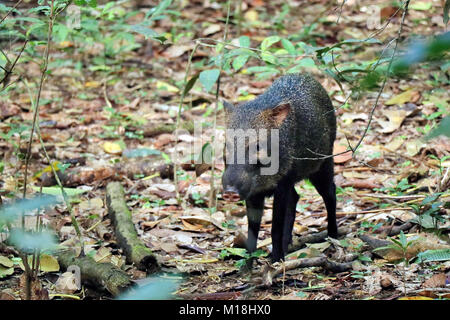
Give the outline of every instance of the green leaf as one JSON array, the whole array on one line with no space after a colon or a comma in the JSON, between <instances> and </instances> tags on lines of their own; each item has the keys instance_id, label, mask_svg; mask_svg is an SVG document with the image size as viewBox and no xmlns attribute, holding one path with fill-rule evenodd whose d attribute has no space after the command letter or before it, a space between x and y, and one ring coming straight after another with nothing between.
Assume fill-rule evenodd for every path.
<instances>
[{"instance_id":1,"label":"green leaf","mask_svg":"<svg viewBox=\"0 0 450 320\"><path fill-rule=\"evenodd\" d=\"M239 39L239 43L241 47L250 47L251 43L250 38L247 36L241 36Z\"/></svg>"},{"instance_id":2,"label":"green leaf","mask_svg":"<svg viewBox=\"0 0 450 320\"><path fill-rule=\"evenodd\" d=\"M296 51L295 47L290 41L286 39L282 39L281 41L282 45L287 51L290 55L296 55Z\"/></svg>"},{"instance_id":3,"label":"green leaf","mask_svg":"<svg viewBox=\"0 0 450 320\"><path fill-rule=\"evenodd\" d=\"M222 52L222 51L225 47L226 46L222 43L217 43L215 47L217 55L218 54Z\"/></svg>"},{"instance_id":4,"label":"green leaf","mask_svg":"<svg viewBox=\"0 0 450 320\"><path fill-rule=\"evenodd\" d=\"M427 214L423 214L420 216L416 217L412 219L413 222L418 224L422 226L423 228L427 229L431 229L435 228L435 220L431 215Z\"/></svg>"},{"instance_id":5,"label":"green leaf","mask_svg":"<svg viewBox=\"0 0 450 320\"><path fill-rule=\"evenodd\" d=\"M441 194L442 193L436 193L432 194L428 196L422 200L422 205L425 205L430 203L436 201Z\"/></svg>"},{"instance_id":6,"label":"green leaf","mask_svg":"<svg viewBox=\"0 0 450 320\"><path fill-rule=\"evenodd\" d=\"M138 148L136 149L125 149L123 153L123 156L127 158L134 158L151 156L156 155L160 155L161 153L161 151L155 149L147 148Z\"/></svg>"},{"instance_id":7,"label":"green leaf","mask_svg":"<svg viewBox=\"0 0 450 320\"><path fill-rule=\"evenodd\" d=\"M49 15L51 10L50 6L38 6L34 8L28 10L28 13L32 14L33 13L38 13L42 12L46 15Z\"/></svg>"},{"instance_id":8,"label":"green leaf","mask_svg":"<svg viewBox=\"0 0 450 320\"><path fill-rule=\"evenodd\" d=\"M276 64L276 59L274 55L270 53L266 52L262 52L261 55L262 60L266 61L267 62L272 64Z\"/></svg>"},{"instance_id":9,"label":"green leaf","mask_svg":"<svg viewBox=\"0 0 450 320\"><path fill-rule=\"evenodd\" d=\"M97 0L75 0L75 4L79 6L82 6L87 4L88 5L93 8L96 8L97 6Z\"/></svg>"},{"instance_id":10,"label":"green leaf","mask_svg":"<svg viewBox=\"0 0 450 320\"><path fill-rule=\"evenodd\" d=\"M163 152L161 152L161 155L167 164L170 164L172 162L170 156L167 154Z\"/></svg>"},{"instance_id":11,"label":"green leaf","mask_svg":"<svg viewBox=\"0 0 450 320\"><path fill-rule=\"evenodd\" d=\"M260 57L256 53L249 49L242 48L239 48L231 50L225 55L228 57L238 56L241 55L245 55L257 58Z\"/></svg>"},{"instance_id":12,"label":"green leaf","mask_svg":"<svg viewBox=\"0 0 450 320\"><path fill-rule=\"evenodd\" d=\"M413 1L410 6L410 9L421 11L427 11L431 9L432 8L432 4L431 2L419 1Z\"/></svg>"},{"instance_id":13,"label":"green leaf","mask_svg":"<svg viewBox=\"0 0 450 320\"><path fill-rule=\"evenodd\" d=\"M402 232L404 231L401 231L399 237L400 242L403 248L406 248L407 246L407 239L404 233Z\"/></svg>"},{"instance_id":14,"label":"green leaf","mask_svg":"<svg viewBox=\"0 0 450 320\"><path fill-rule=\"evenodd\" d=\"M438 127L431 132L427 137L427 139L430 139L436 137L440 135L444 135L445 136L450 137L450 116L445 116L447 117L443 118Z\"/></svg>"},{"instance_id":15,"label":"green leaf","mask_svg":"<svg viewBox=\"0 0 450 320\"><path fill-rule=\"evenodd\" d=\"M277 74L280 72L277 68L269 66L255 66L247 69L247 72L252 73L258 74L258 73L262 74L263 73L272 75Z\"/></svg>"},{"instance_id":16,"label":"green leaf","mask_svg":"<svg viewBox=\"0 0 450 320\"><path fill-rule=\"evenodd\" d=\"M159 34L153 30L144 25L136 24L138 25L134 25L130 26L130 29L133 31L143 35L147 38L154 38L159 36Z\"/></svg>"},{"instance_id":17,"label":"green leaf","mask_svg":"<svg viewBox=\"0 0 450 320\"><path fill-rule=\"evenodd\" d=\"M41 254L40 257L40 270L43 272L58 272L60 269L60 267L57 259L54 257L50 255L45 254Z\"/></svg>"},{"instance_id":18,"label":"green leaf","mask_svg":"<svg viewBox=\"0 0 450 320\"><path fill-rule=\"evenodd\" d=\"M390 238L390 239L393 243L393 245L391 245L391 248L397 250L402 250L403 246L402 242L393 238Z\"/></svg>"},{"instance_id":19,"label":"green leaf","mask_svg":"<svg viewBox=\"0 0 450 320\"><path fill-rule=\"evenodd\" d=\"M313 59L308 57L302 59L293 67L286 72L289 73L297 73L301 71L305 68L311 68L315 67L315 63Z\"/></svg>"},{"instance_id":20,"label":"green leaf","mask_svg":"<svg viewBox=\"0 0 450 320\"><path fill-rule=\"evenodd\" d=\"M361 261L366 262L371 262L372 260L370 257L362 255L361 255L357 258Z\"/></svg>"},{"instance_id":21,"label":"green leaf","mask_svg":"<svg viewBox=\"0 0 450 320\"><path fill-rule=\"evenodd\" d=\"M427 250L418 254L417 257L417 262L423 262L442 261L446 261L450 260L450 249L439 249L435 250Z\"/></svg>"},{"instance_id":22,"label":"green leaf","mask_svg":"<svg viewBox=\"0 0 450 320\"><path fill-rule=\"evenodd\" d=\"M368 38L366 39L348 39L330 46L323 47L319 47L315 48L313 47L307 50L306 49L307 53L311 53L307 51L315 51L316 53L319 57L329 51L335 48L339 48L344 45L349 44L367 43L368 44L377 44L381 43L380 41L374 38Z\"/></svg>"},{"instance_id":23,"label":"green leaf","mask_svg":"<svg viewBox=\"0 0 450 320\"><path fill-rule=\"evenodd\" d=\"M248 61L249 57L248 55L242 55L237 57L233 60L232 67L237 71L243 67L247 61Z\"/></svg>"},{"instance_id":24,"label":"green leaf","mask_svg":"<svg viewBox=\"0 0 450 320\"><path fill-rule=\"evenodd\" d=\"M57 41L61 42L66 40L68 35L70 31L68 27L66 25L62 24L56 24L54 25L54 29L53 31L56 37L57 37Z\"/></svg>"},{"instance_id":25,"label":"green leaf","mask_svg":"<svg viewBox=\"0 0 450 320\"><path fill-rule=\"evenodd\" d=\"M246 258L248 257L247 250L243 248L225 248L225 249L229 254Z\"/></svg>"},{"instance_id":26,"label":"green leaf","mask_svg":"<svg viewBox=\"0 0 450 320\"><path fill-rule=\"evenodd\" d=\"M271 36L264 39L261 44L261 50L265 51L266 50L275 43L281 40L282 39L278 36Z\"/></svg>"},{"instance_id":27,"label":"green leaf","mask_svg":"<svg viewBox=\"0 0 450 320\"><path fill-rule=\"evenodd\" d=\"M0 279L8 276L13 274L14 272L14 268L12 267L8 268L10 267L4 267L0 265Z\"/></svg>"},{"instance_id":28,"label":"green leaf","mask_svg":"<svg viewBox=\"0 0 450 320\"><path fill-rule=\"evenodd\" d=\"M155 19L168 7L169 7L172 2L172 0L163 0L155 7L148 11L145 18L148 18L150 15L150 20L154 20Z\"/></svg>"},{"instance_id":29,"label":"green leaf","mask_svg":"<svg viewBox=\"0 0 450 320\"><path fill-rule=\"evenodd\" d=\"M209 70L206 70L201 72L199 76L199 79L201 83L207 92L210 92L213 86L216 82L218 79L220 74L220 70L218 69L213 69Z\"/></svg>"},{"instance_id":30,"label":"green leaf","mask_svg":"<svg viewBox=\"0 0 450 320\"><path fill-rule=\"evenodd\" d=\"M0 256L0 266L7 267L13 267L14 263L10 259L5 256Z\"/></svg>"},{"instance_id":31,"label":"green leaf","mask_svg":"<svg viewBox=\"0 0 450 320\"><path fill-rule=\"evenodd\" d=\"M43 187L42 189L42 193L51 195L56 196L62 196L61 188L59 186L57 187ZM84 190L75 188L64 188L64 190L69 197L72 196L76 196L84 193L88 190ZM39 192L40 188L41 187L33 186L33 190Z\"/></svg>"},{"instance_id":32,"label":"green leaf","mask_svg":"<svg viewBox=\"0 0 450 320\"><path fill-rule=\"evenodd\" d=\"M268 252L265 251L261 249L259 249L255 251L250 254L250 257L254 257L256 258L260 257L264 257L268 255Z\"/></svg>"},{"instance_id":33,"label":"green leaf","mask_svg":"<svg viewBox=\"0 0 450 320\"><path fill-rule=\"evenodd\" d=\"M198 73L189 79L184 89L183 94L183 95L187 95L187 94L192 88L199 77L200 74Z\"/></svg>"}]
</instances>

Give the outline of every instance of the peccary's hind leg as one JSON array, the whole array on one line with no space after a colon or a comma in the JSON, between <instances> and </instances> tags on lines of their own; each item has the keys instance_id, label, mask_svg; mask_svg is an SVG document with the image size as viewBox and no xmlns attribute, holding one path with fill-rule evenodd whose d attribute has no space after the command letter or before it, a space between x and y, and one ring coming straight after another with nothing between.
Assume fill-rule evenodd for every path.
<instances>
[{"instance_id":1,"label":"peccary's hind leg","mask_svg":"<svg viewBox=\"0 0 450 320\"><path fill-rule=\"evenodd\" d=\"M292 231L295 218L296 206L299 197L294 188L294 185L290 183L282 183L280 182L275 191L272 218L272 244L273 248L272 253L272 261L278 261L284 258L288 250L288 247L292 239Z\"/></svg>"},{"instance_id":2,"label":"peccary's hind leg","mask_svg":"<svg viewBox=\"0 0 450 320\"><path fill-rule=\"evenodd\" d=\"M292 234L296 213L296 207L299 197L293 185L286 191L288 193L287 197L286 206L284 226L283 233L283 250L284 254L288 254L288 247L292 240Z\"/></svg>"},{"instance_id":3,"label":"peccary's hind leg","mask_svg":"<svg viewBox=\"0 0 450 320\"><path fill-rule=\"evenodd\" d=\"M324 200L327 211L328 223L328 235L333 238L337 238L338 234L337 230L336 213L336 187L334 183L334 167L333 158L327 158L318 171L310 176L310 180Z\"/></svg>"}]
</instances>

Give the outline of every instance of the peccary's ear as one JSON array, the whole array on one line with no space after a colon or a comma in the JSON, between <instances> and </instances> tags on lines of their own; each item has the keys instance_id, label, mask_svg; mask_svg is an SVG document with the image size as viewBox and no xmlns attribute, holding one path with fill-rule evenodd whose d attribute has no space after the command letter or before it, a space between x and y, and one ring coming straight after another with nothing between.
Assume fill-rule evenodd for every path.
<instances>
[{"instance_id":1,"label":"peccary's ear","mask_svg":"<svg viewBox=\"0 0 450 320\"><path fill-rule=\"evenodd\" d=\"M281 125L288 115L291 109L291 106L289 102L285 103L282 103L275 107L276 108L271 109L271 116L277 127L281 126Z\"/></svg>"},{"instance_id":2,"label":"peccary's ear","mask_svg":"<svg viewBox=\"0 0 450 320\"><path fill-rule=\"evenodd\" d=\"M230 120L231 115L233 112L235 107L234 106L234 105L224 100L222 102L224 107L225 113L225 123L227 126Z\"/></svg>"},{"instance_id":3,"label":"peccary's ear","mask_svg":"<svg viewBox=\"0 0 450 320\"><path fill-rule=\"evenodd\" d=\"M224 106L224 109L226 113L232 113L234 109L234 105L230 103L225 100L222 101L222 102Z\"/></svg>"}]
</instances>

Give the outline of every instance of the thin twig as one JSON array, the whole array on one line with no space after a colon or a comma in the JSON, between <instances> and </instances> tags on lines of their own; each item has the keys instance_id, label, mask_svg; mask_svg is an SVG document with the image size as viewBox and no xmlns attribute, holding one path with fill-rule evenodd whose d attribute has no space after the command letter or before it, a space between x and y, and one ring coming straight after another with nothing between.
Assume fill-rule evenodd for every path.
<instances>
[{"instance_id":1,"label":"thin twig","mask_svg":"<svg viewBox=\"0 0 450 320\"><path fill-rule=\"evenodd\" d=\"M210 187L209 204L210 210L216 206L216 197L217 195L215 191L215 179L214 175L215 167L215 149L214 144L215 136L217 129L217 112L219 100L219 93L220 87L221 75L223 68L224 63L223 60L225 52L225 48L224 47L220 57L219 76L217 80L214 111L213 118L213 134L211 138L211 149L212 153L211 158L212 158L211 173ZM223 40L224 44L226 42L228 34L229 23L231 3L231 0L228 0L227 7L227 15L224 33Z\"/></svg>"},{"instance_id":2,"label":"thin twig","mask_svg":"<svg viewBox=\"0 0 450 320\"><path fill-rule=\"evenodd\" d=\"M339 23L340 18L342 14L343 7L345 4L346 0L343 0L340 6L339 13L339 15L338 15L336 23Z\"/></svg>"},{"instance_id":3,"label":"thin twig","mask_svg":"<svg viewBox=\"0 0 450 320\"><path fill-rule=\"evenodd\" d=\"M34 113L33 118L32 127L26 155L25 160L25 171L23 191L23 198L26 199L27 182L28 168L29 162L31 155L31 148L38 115L40 97L44 80L48 65L49 55L53 25L53 20L54 0L52 0L51 5L51 11L49 19L49 25L47 37L47 44L44 56L45 56L44 67L41 76L38 93L36 101ZM26 254L22 254L22 261L24 265L26 270L25 274L26 282L25 294L27 300L31 299L31 283L32 271L30 269ZM23 230L25 227L25 214L22 210L21 226Z\"/></svg>"},{"instance_id":4,"label":"thin twig","mask_svg":"<svg viewBox=\"0 0 450 320\"><path fill-rule=\"evenodd\" d=\"M394 60L397 50L398 45L403 28L404 22L408 8L410 0L406 0L403 13L402 18L397 37L395 39L395 45L384 79L375 101L369 114L368 124L366 126L363 134L357 143L355 147L348 146L351 148L345 151L336 154L328 155L321 155L320 157L312 158L299 158L293 157L294 159L301 160L320 160L325 159L337 156L346 153L350 151L352 152L352 156L354 159L357 150L366 136L372 122L374 113L378 104L378 102L384 89L391 70L392 64ZM308 149L310 152L315 153L314 151Z\"/></svg>"},{"instance_id":5,"label":"thin twig","mask_svg":"<svg viewBox=\"0 0 450 320\"><path fill-rule=\"evenodd\" d=\"M13 11L18 7L23 0L19 0L14 6L14 7L11 8L4 17L0 20L0 25L12 12Z\"/></svg>"},{"instance_id":6,"label":"thin twig","mask_svg":"<svg viewBox=\"0 0 450 320\"><path fill-rule=\"evenodd\" d=\"M49 57L49 53L51 45L51 38L53 27L53 23L54 15L53 17L54 4L54 0L52 0L51 5L51 11L49 21L49 25L47 39L47 44L44 55L45 56L44 65L41 76L35 106L35 110L34 110L32 126L25 159L25 170L24 181L23 198L26 198L26 194L27 180L29 161L31 156L31 149L37 118L39 111L39 105L41 93L47 70L48 66ZM25 224L25 217L22 213L22 228Z\"/></svg>"},{"instance_id":7,"label":"thin twig","mask_svg":"<svg viewBox=\"0 0 450 320\"><path fill-rule=\"evenodd\" d=\"M191 63L193 56L198 48L200 44L196 43L188 59L188 62L186 67L184 79L183 84L183 89L179 103L176 121L176 128L178 129L180 126L180 122L182 109L186 93L186 89L188 81L187 79L190 69ZM178 159L175 159L174 164L174 180L177 203L181 203L178 184ZM179 130L175 130L175 143L178 143ZM177 158L176 152L175 148L175 155Z\"/></svg>"},{"instance_id":8,"label":"thin twig","mask_svg":"<svg viewBox=\"0 0 450 320\"><path fill-rule=\"evenodd\" d=\"M9 80L9 79L16 64L23 52L28 42L28 39L26 39L24 44L21 49L21 50L13 63L9 68L8 70L2 67L2 68L5 72L5 73L4 77L0 80L0 83L3 83L3 89L4 89L8 86ZM9 61L7 64L8 65Z\"/></svg>"},{"instance_id":9,"label":"thin twig","mask_svg":"<svg viewBox=\"0 0 450 320\"><path fill-rule=\"evenodd\" d=\"M265 51L257 48L247 47L245 47L228 42L227 42L220 40L209 38L196 38L198 39L194 39L194 42L206 47L210 47L215 48L217 43L218 44L223 44L225 48L229 46L232 47L242 49L247 49L251 51L268 54L274 56L278 58L289 58L310 57L314 57L314 55L312 54L308 54L294 55L288 54L280 55L273 53L269 51ZM210 41L216 43L214 44L209 44L202 41Z\"/></svg>"}]
</instances>

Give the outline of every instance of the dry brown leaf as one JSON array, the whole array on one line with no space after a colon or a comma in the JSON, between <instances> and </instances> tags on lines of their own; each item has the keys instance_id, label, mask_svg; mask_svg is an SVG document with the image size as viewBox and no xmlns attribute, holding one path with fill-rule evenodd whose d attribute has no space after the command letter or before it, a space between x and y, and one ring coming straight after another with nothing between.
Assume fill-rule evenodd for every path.
<instances>
[{"instance_id":1,"label":"dry brown leaf","mask_svg":"<svg viewBox=\"0 0 450 320\"><path fill-rule=\"evenodd\" d=\"M219 24L211 24L211 25L207 27L207 28L203 30L202 34L205 36L211 35L220 31L221 29L221 25Z\"/></svg>"},{"instance_id":2,"label":"dry brown leaf","mask_svg":"<svg viewBox=\"0 0 450 320\"><path fill-rule=\"evenodd\" d=\"M370 189L379 188L382 186L372 181L368 180L351 179L341 184L340 187L344 188L345 187L353 187L359 189Z\"/></svg>"},{"instance_id":3,"label":"dry brown leaf","mask_svg":"<svg viewBox=\"0 0 450 320\"><path fill-rule=\"evenodd\" d=\"M349 149L349 151L340 155L334 157L334 163L344 163L352 159L352 153ZM337 142L335 142L334 147L333 154L339 154L337 153L345 152L348 148L348 146L340 144Z\"/></svg>"},{"instance_id":4,"label":"dry brown leaf","mask_svg":"<svg viewBox=\"0 0 450 320\"><path fill-rule=\"evenodd\" d=\"M175 58L179 57L189 50L193 49L193 45L173 45L164 51L162 55L167 58Z\"/></svg>"},{"instance_id":5,"label":"dry brown leaf","mask_svg":"<svg viewBox=\"0 0 450 320\"><path fill-rule=\"evenodd\" d=\"M76 276L74 273L70 272L65 272L60 276L56 282L55 287L55 288L58 293L71 294L72 294L79 290L77 285L77 281Z\"/></svg>"},{"instance_id":6,"label":"dry brown leaf","mask_svg":"<svg viewBox=\"0 0 450 320\"><path fill-rule=\"evenodd\" d=\"M378 130L383 133L391 133L397 130L401 125L406 117L408 113L407 111L400 109L396 109L398 110L388 110L384 111L384 115L388 118L388 121L377 119L377 122L382 126L382 130Z\"/></svg>"},{"instance_id":7,"label":"dry brown leaf","mask_svg":"<svg viewBox=\"0 0 450 320\"><path fill-rule=\"evenodd\" d=\"M408 102L417 102L418 98L417 99L418 94L420 98L420 96L418 92L412 90L408 90L404 92L393 97L384 103L386 104L384 105L393 105L397 104L400 105L404 104Z\"/></svg>"},{"instance_id":8,"label":"dry brown leaf","mask_svg":"<svg viewBox=\"0 0 450 320\"><path fill-rule=\"evenodd\" d=\"M428 279L423 283L423 287L428 288L432 288L445 287L446 285L446 279L447 277L445 273L440 273L442 274L436 274L432 276L432 277Z\"/></svg>"}]
</instances>

